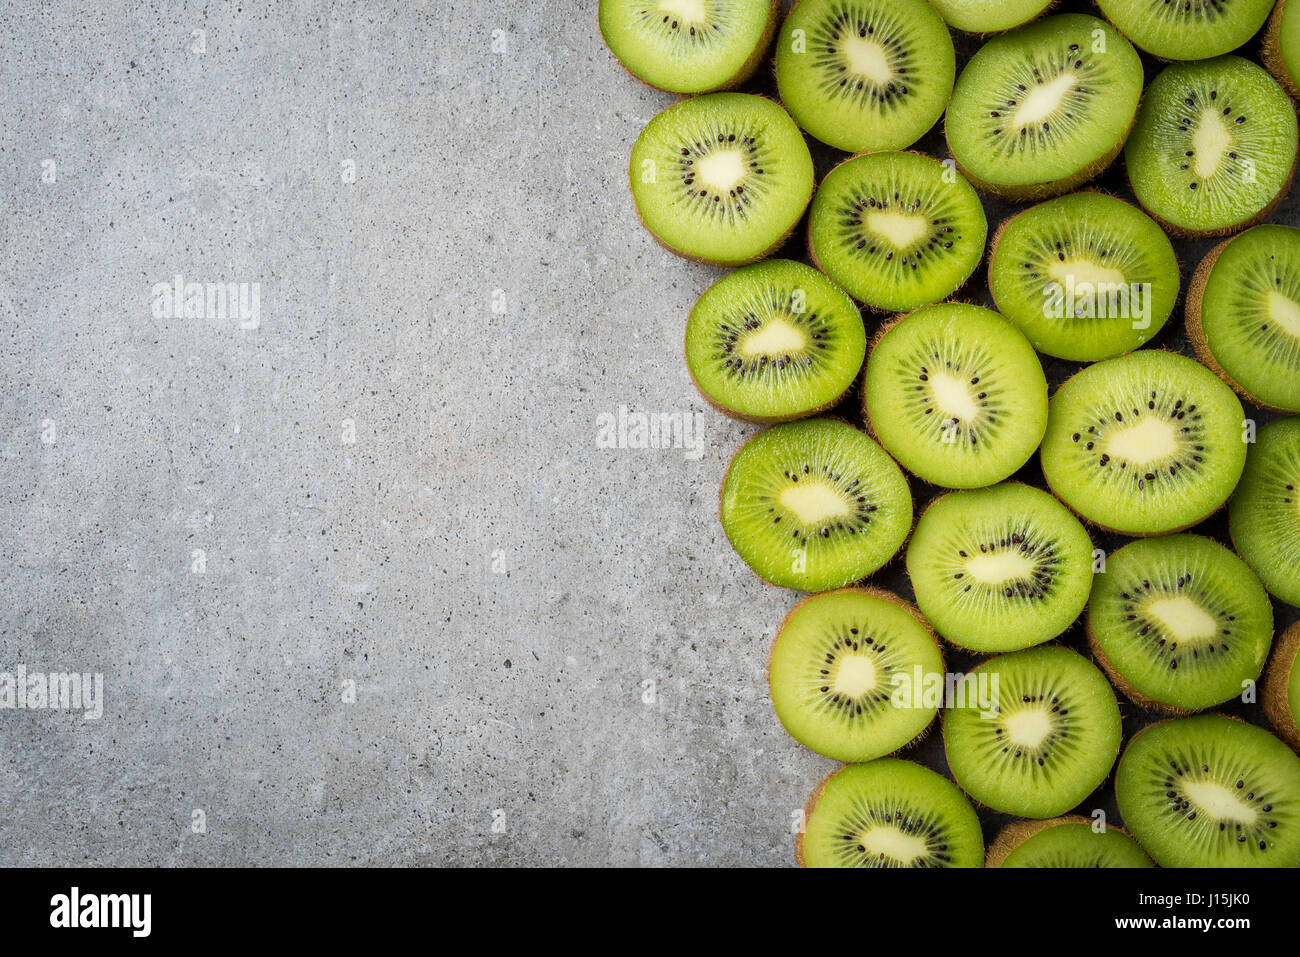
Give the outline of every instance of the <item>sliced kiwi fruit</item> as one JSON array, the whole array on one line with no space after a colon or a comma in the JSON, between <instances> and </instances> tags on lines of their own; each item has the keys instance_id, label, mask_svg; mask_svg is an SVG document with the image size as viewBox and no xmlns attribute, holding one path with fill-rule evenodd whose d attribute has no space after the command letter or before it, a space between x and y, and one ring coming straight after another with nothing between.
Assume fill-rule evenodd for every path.
<instances>
[{"instance_id":1,"label":"sliced kiwi fruit","mask_svg":"<svg viewBox=\"0 0 1300 957\"><path fill-rule=\"evenodd\" d=\"M864 764L850 764L824 778L811 795L805 810L805 827L796 838L796 862L803 868L979 868L984 858L983 839L978 817L967 799L950 781L922 766L898 759L883 758Z\"/></svg>"},{"instance_id":2,"label":"sliced kiwi fruit","mask_svg":"<svg viewBox=\"0 0 1300 957\"><path fill-rule=\"evenodd\" d=\"M1045 198L1067 192L1097 175L1119 154L1137 111L1143 78L1141 62L1129 42L1101 20L1079 13L1048 17L990 40L973 56L957 80L946 118L947 141L955 161L978 188L1015 200Z\"/></svg>"},{"instance_id":3,"label":"sliced kiwi fruit","mask_svg":"<svg viewBox=\"0 0 1300 957\"><path fill-rule=\"evenodd\" d=\"M840 419L816 418L774 426L755 435L735 454L727 470L720 496L720 519L726 535L738 554L760 577L772 584L807 591L825 591L857 581L877 570L898 552L912 526L912 499L908 483L894 461L869 436Z\"/></svg>"},{"instance_id":4,"label":"sliced kiwi fruit","mask_svg":"<svg viewBox=\"0 0 1300 957\"><path fill-rule=\"evenodd\" d=\"M1073 361L1094 361L1127 353L1143 345L1160 331L1175 306L1179 290L1179 268L1172 244L1161 227L1138 209L1109 195L1084 192L1049 200L1010 218L997 230L991 245L988 286L1000 313L1020 329L1040 353Z\"/></svg>"},{"instance_id":5,"label":"sliced kiwi fruit","mask_svg":"<svg viewBox=\"0 0 1300 957\"><path fill-rule=\"evenodd\" d=\"M643 82L671 93L690 94L732 89L751 77L762 61L774 35L782 10L781 0L600 0L597 16L604 41L626 69Z\"/></svg>"},{"instance_id":6,"label":"sliced kiwi fruit","mask_svg":"<svg viewBox=\"0 0 1300 957\"><path fill-rule=\"evenodd\" d=\"M1096 831L1092 820L1081 816L1072 815L1041 821L1018 821L1007 826L989 848L986 866L990 868L1153 868L1154 864L1136 842L1119 828L1105 827Z\"/></svg>"},{"instance_id":7,"label":"sliced kiwi fruit","mask_svg":"<svg viewBox=\"0 0 1300 957\"><path fill-rule=\"evenodd\" d=\"M1118 754L1121 741L1121 721L1118 703L1106 678L1094 665L1072 650L1049 645L993 657L966 675L964 683L976 690L944 713L943 733L950 771L963 789L979 803L1005 813L1031 818L1051 818L1075 808L1105 780ZM982 680L992 698L982 701L978 689ZM990 699L997 702L990 711L985 708Z\"/></svg>"},{"instance_id":8,"label":"sliced kiwi fruit","mask_svg":"<svg viewBox=\"0 0 1300 957\"><path fill-rule=\"evenodd\" d=\"M1272 594L1291 605L1300 606L1300 447L1300 418L1290 417L1273 422L1261 429L1249 451L1241 481L1229 504L1229 523L1233 543L1237 551Z\"/></svg>"},{"instance_id":9,"label":"sliced kiwi fruit","mask_svg":"<svg viewBox=\"0 0 1300 957\"><path fill-rule=\"evenodd\" d=\"M1297 654L1300 650L1300 622L1296 622L1279 636L1268 669L1264 685L1263 704L1266 715L1276 731L1294 749L1300 752L1300 669L1297 665Z\"/></svg>"},{"instance_id":10,"label":"sliced kiwi fruit","mask_svg":"<svg viewBox=\"0 0 1300 957\"><path fill-rule=\"evenodd\" d=\"M1225 54L1250 40L1267 19L1274 0L1108 0L1095 0L1102 12L1134 45L1158 58L1166 60L1201 60Z\"/></svg>"},{"instance_id":11,"label":"sliced kiwi fruit","mask_svg":"<svg viewBox=\"0 0 1300 957\"><path fill-rule=\"evenodd\" d=\"M964 32L979 34L1002 32L1022 25L1039 17L1055 0L929 0L949 25Z\"/></svg>"},{"instance_id":12,"label":"sliced kiwi fruit","mask_svg":"<svg viewBox=\"0 0 1300 957\"><path fill-rule=\"evenodd\" d=\"M1300 758L1275 737L1259 727L1212 713L1165 721L1149 726L1134 737L1121 757L1116 777L1116 798L1126 826L1148 854L1162 867L1300 867Z\"/></svg>"},{"instance_id":13,"label":"sliced kiwi fruit","mask_svg":"<svg viewBox=\"0 0 1300 957\"><path fill-rule=\"evenodd\" d=\"M1097 574L1088 608L1088 628L1093 654L1116 686L1138 705L1179 712L1197 711L1231 700L1260 677L1273 637L1273 609L1267 594L1247 565L1223 545L1197 535L1181 534L1134 541L1107 557L1104 573Z\"/></svg>"},{"instance_id":14,"label":"sliced kiwi fruit","mask_svg":"<svg viewBox=\"0 0 1300 957\"><path fill-rule=\"evenodd\" d=\"M725 414L751 422L774 423L807 416L833 406L855 382L865 356L866 334L858 307L849 296L813 267L787 260L770 260L737 269L710 287L701 297L688 318L684 350L690 375L705 399Z\"/></svg>"},{"instance_id":15,"label":"sliced kiwi fruit","mask_svg":"<svg viewBox=\"0 0 1300 957\"><path fill-rule=\"evenodd\" d=\"M864 762L894 752L922 736L937 714L937 702L926 702L921 695L900 695L902 686L921 685L928 677L945 674L942 654L930 628L914 607L890 592L859 587L823 593L801 600L784 620L773 646L769 663L770 695L779 720L792 737L816 752L843 762Z\"/></svg>"},{"instance_id":16,"label":"sliced kiwi fruit","mask_svg":"<svg viewBox=\"0 0 1300 957\"><path fill-rule=\"evenodd\" d=\"M1047 385L1041 364L1026 338L997 314L978 306L946 303L919 309L886 328L870 352L863 384L864 414L873 432L902 465L928 482L955 489L988 486L1009 477L1029 460L1041 440L1047 419Z\"/></svg>"},{"instance_id":17,"label":"sliced kiwi fruit","mask_svg":"<svg viewBox=\"0 0 1300 957\"><path fill-rule=\"evenodd\" d=\"M1215 247L1198 266L1189 289L1186 306L1188 335L1199 358L1244 397L1258 405L1283 411L1300 412L1300 228L1261 224Z\"/></svg>"},{"instance_id":18,"label":"sliced kiwi fruit","mask_svg":"<svg viewBox=\"0 0 1300 957\"><path fill-rule=\"evenodd\" d=\"M680 101L654 117L641 132L632 150L629 172L631 189L639 217L653 236L667 248L687 258L719 265L741 265L768 255L780 245L798 223L810 199L815 182L809 149L798 127L778 104L762 97L738 93L715 93Z\"/></svg>"},{"instance_id":19,"label":"sliced kiwi fruit","mask_svg":"<svg viewBox=\"0 0 1300 957\"><path fill-rule=\"evenodd\" d=\"M1281 88L1262 68L1237 56L1222 56L1213 60L1169 65L1149 84L1125 152L1128 177L1137 200L1155 218L1177 235L1197 237L1226 235L1264 219L1287 192L1293 175L1297 152L1297 123L1294 106Z\"/></svg>"},{"instance_id":20,"label":"sliced kiwi fruit","mask_svg":"<svg viewBox=\"0 0 1300 957\"><path fill-rule=\"evenodd\" d=\"M1016 483L1006 483L989 488L950 493L934 501L921 516L906 553L907 568L920 608L941 635L958 646L981 652L1017 651L1053 639L1073 624L1087 603L1092 583L1093 546L1087 533L1070 511L1044 491Z\"/></svg>"},{"instance_id":21,"label":"sliced kiwi fruit","mask_svg":"<svg viewBox=\"0 0 1300 957\"><path fill-rule=\"evenodd\" d=\"M1278 0L1268 24L1263 50L1264 65L1284 89L1294 98L1300 98L1300 4L1291 0Z\"/></svg>"},{"instance_id":22,"label":"sliced kiwi fruit","mask_svg":"<svg viewBox=\"0 0 1300 957\"><path fill-rule=\"evenodd\" d=\"M980 199L970 184L949 167L929 157L909 152L879 152L847 159L827 174L813 201L809 219L809 246L814 263L857 299L878 310L899 312L944 299L965 282L982 260L988 225Z\"/></svg>"},{"instance_id":23,"label":"sliced kiwi fruit","mask_svg":"<svg viewBox=\"0 0 1300 957\"><path fill-rule=\"evenodd\" d=\"M821 141L850 153L902 149L911 145L934 125L946 107L955 76L955 52L948 29L926 0L800 0L783 24L776 52L776 77L782 102L802 128Z\"/></svg>"},{"instance_id":24,"label":"sliced kiwi fruit","mask_svg":"<svg viewBox=\"0 0 1300 957\"><path fill-rule=\"evenodd\" d=\"M1235 394L1205 367L1181 355L1155 350L1141 350L1086 367L1063 384L1052 397L1041 457L1044 475L1053 492L1079 515L1104 529L1141 536L1180 531L1205 519L1225 503L1240 479L1246 458L1243 409Z\"/></svg>"}]
</instances>

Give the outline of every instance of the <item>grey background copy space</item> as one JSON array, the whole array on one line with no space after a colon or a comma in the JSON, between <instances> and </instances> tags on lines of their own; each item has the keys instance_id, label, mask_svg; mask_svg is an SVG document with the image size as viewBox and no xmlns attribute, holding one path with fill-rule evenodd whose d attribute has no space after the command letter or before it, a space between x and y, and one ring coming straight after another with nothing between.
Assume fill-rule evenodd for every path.
<instances>
[{"instance_id":1,"label":"grey background copy space","mask_svg":"<svg viewBox=\"0 0 1300 957\"><path fill-rule=\"evenodd\" d=\"M625 187L627 152L644 122L673 100L630 79L602 47L592 0L548 4L302 3L5 3L0 13L0 170L6 201L0 255L0 669L103 674L103 717L39 709L0 711L0 864L790 864L792 815L832 764L790 741L772 715L762 676L771 634L797 596L759 583L727 547L713 512L726 459L753 429L706 411L680 361L682 323L697 295L722 273L663 252L637 225ZM599 423L621 411L699 416L701 449L603 448ZM180 277L257 292L257 316L190 316L156 308L155 288ZM942 768L938 734L913 754ZM1178 245L1187 272L1209 244ZM878 580L908 593L898 562ZM1184 347L1174 320L1155 345ZM819 175L839 156L815 146ZM917 148L947 155L935 132ZM1127 196L1119 171L1102 184ZM963 296L986 302L978 277ZM1273 219L1295 221L1292 200ZM990 201L991 224L1009 210Z\"/></svg>"}]
</instances>

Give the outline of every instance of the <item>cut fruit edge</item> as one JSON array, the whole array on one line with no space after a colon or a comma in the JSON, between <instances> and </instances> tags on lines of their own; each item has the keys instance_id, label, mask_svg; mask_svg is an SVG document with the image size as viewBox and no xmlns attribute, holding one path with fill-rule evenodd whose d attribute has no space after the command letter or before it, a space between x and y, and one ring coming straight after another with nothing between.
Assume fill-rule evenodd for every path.
<instances>
[{"instance_id":1,"label":"cut fruit edge","mask_svg":"<svg viewBox=\"0 0 1300 957\"><path fill-rule=\"evenodd\" d=\"M1095 821L1074 813L1049 819L1015 821L1003 828L988 849L985 868L1000 868L1011 853L1031 838L1044 831L1060 825L1071 824L1082 824L1091 828ZM1124 829L1108 825L1105 830L1118 832L1136 843L1135 839Z\"/></svg>"},{"instance_id":2,"label":"cut fruit edge","mask_svg":"<svg viewBox=\"0 0 1300 957\"><path fill-rule=\"evenodd\" d=\"M1300 646L1300 622L1295 622L1276 639L1272 656L1265 672L1262 703L1265 714L1276 732L1293 750L1300 752L1300 725L1291 710L1288 693L1290 678Z\"/></svg>"},{"instance_id":3,"label":"cut fruit edge","mask_svg":"<svg viewBox=\"0 0 1300 957\"><path fill-rule=\"evenodd\" d=\"M1293 100L1300 100L1300 86L1287 69L1281 53L1281 25L1288 0L1279 0L1271 14L1266 27L1261 52L1262 64L1266 69Z\"/></svg>"},{"instance_id":4,"label":"cut fruit edge","mask_svg":"<svg viewBox=\"0 0 1300 957\"><path fill-rule=\"evenodd\" d=\"M1178 225L1171 223L1147 206L1141 199L1127 169L1125 173L1134 196L1142 210L1175 238L1198 239L1229 237L1260 224L1267 220L1289 194L1300 159L1300 148L1293 156L1291 167L1277 194L1263 207L1256 213L1239 222L1209 229L1197 229Z\"/></svg>"},{"instance_id":5,"label":"cut fruit edge","mask_svg":"<svg viewBox=\"0 0 1300 957\"><path fill-rule=\"evenodd\" d=\"M1174 717L1184 717L1200 712L1190 709L1186 709L1150 698L1143 694L1131 684L1113 664L1105 653L1092 628L1091 616L1087 615L1087 623L1086 628L1089 646L1097 664L1103 671L1114 686L1119 690L1134 704L1145 709L1159 711Z\"/></svg>"}]
</instances>

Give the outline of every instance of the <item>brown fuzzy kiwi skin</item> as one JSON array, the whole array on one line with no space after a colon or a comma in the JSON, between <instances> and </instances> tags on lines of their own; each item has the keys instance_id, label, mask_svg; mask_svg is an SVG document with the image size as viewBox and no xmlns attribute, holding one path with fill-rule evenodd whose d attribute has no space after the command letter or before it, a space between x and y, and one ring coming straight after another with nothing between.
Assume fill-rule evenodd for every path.
<instances>
[{"instance_id":1,"label":"brown fuzzy kiwi skin","mask_svg":"<svg viewBox=\"0 0 1300 957\"><path fill-rule=\"evenodd\" d=\"M803 811L803 816L804 827L797 831L795 845L795 854L796 866L800 868L808 868L804 853L804 839L806 824L811 818L817 804L826 786L833 778L844 770L848 766L842 766L824 777L814 789L807 799Z\"/></svg>"},{"instance_id":2,"label":"brown fuzzy kiwi skin","mask_svg":"<svg viewBox=\"0 0 1300 957\"><path fill-rule=\"evenodd\" d=\"M1266 403L1235 381L1219 363L1211 350L1202 325L1202 306L1204 293L1212 270L1224 250L1244 232L1221 242L1209 251L1195 271L1189 285L1185 303L1185 322L1188 338L1199 360L1242 398L1261 408L1284 413L1293 413L1298 410L1291 410Z\"/></svg>"},{"instance_id":3,"label":"brown fuzzy kiwi skin","mask_svg":"<svg viewBox=\"0 0 1300 957\"><path fill-rule=\"evenodd\" d=\"M768 17L762 34L753 52L734 75L716 86L703 90L686 92L664 88L650 82L634 73L614 54L607 40L605 40L606 47L619 65L628 75L650 88L684 98L688 98L705 94L735 90L751 78L766 57L782 18L782 0L770 0ZM597 27L604 37L599 24L599 16L597 13Z\"/></svg>"},{"instance_id":4,"label":"brown fuzzy kiwi skin","mask_svg":"<svg viewBox=\"0 0 1300 957\"><path fill-rule=\"evenodd\" d=\"M1146 709L1159 711L1174 717L1188 716L1196 712L1171 705L1146 697L1127 681L1105 654L1092 627L1090 611L1087 616L1087 631L1089 648L1096 662L1116 688L1122 692L1132 703Z\"/></svg>"},{"instance_id":5,"label":"brown fuzzy kiwi skin","mask_svg":"<svg viewBox=\"0 0 1300 957\"><path fill-rule=\"evenodd\" d=\"M1276 641L1271 661L1265 673L1262 703L1264 711L1277 734L1295 751L1300 752L1300 717L1291 712L1288 693L1288 684L1300 647L1300 622L1292 624Z\"/></svg>"},{"instance_id":6,"label":"brown fuzzy kiwi skin","mask_svg":"<svg viewBox=\"0 0 1300 957\"><path fill-rule=\"evenodd\" d=\"M1022 820L1011 823L1002 830L989 848L986 857L985 868L1001 868L1009 855L1022 844L1039 833L1056 826L1066 824L1083 824L1091 827L1094 822L1090 819L1079 815L1066 815L1060 817L1042 820ZM1114 830L1132 839L1128 832L1120 828L1107 825L1107 830Z\"/></svg>"},{"instance_id":7,"label":"brown fuzzy kiwi skin","mask_svg":"<svg viewBox=\"0 0 1300 957\"><path fill-rule=\"evenodd\" d=\"M1287 70L1280 49L1280 36L1281 24L1288 0L1278 0L1269 19L1266 29L1261 54L1262 64L1274 78L1293 99L1300 99L1300 86Z\"/></svg>"}]
</instances>

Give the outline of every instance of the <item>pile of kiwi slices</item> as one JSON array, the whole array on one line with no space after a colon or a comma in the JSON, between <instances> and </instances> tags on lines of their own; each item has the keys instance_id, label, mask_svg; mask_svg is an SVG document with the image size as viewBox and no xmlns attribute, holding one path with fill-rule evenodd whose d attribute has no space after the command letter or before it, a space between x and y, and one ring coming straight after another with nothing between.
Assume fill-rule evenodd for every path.
<instances>
[{"instance_id":1,"label":"pile of kiwi slices","mask_svg":"<svg viewBox=\"0 0 1300 957\"><path fill-rule=\"evenodd\" d=\"M826 767L808 799L792 852L804 867L1300 867L1300 232L1285 215L1300 141L1292 97L1300 93L1300 0L1065 0L599 0L599 28L618 63L665 97L630 147L631 208L652 239L634 252L693 276L700 296L684 320L685 373L705 403L746 430L718 481L720 527L747 601L774 609L749 625L773 640L750 677L766 682L775 723Z\"/></svg>"}]
</instances>

